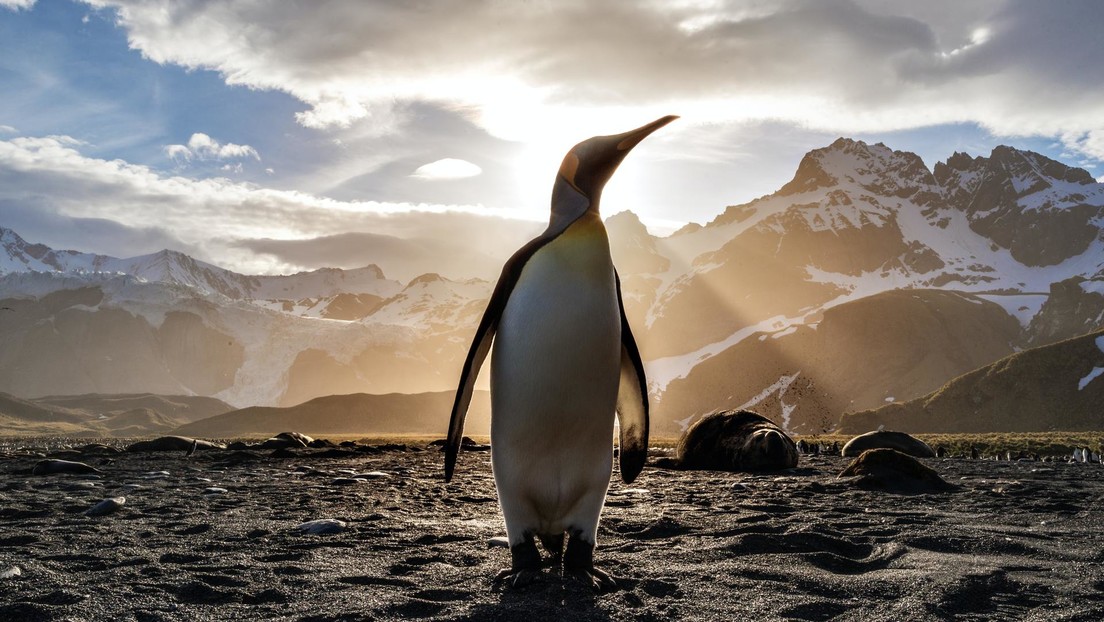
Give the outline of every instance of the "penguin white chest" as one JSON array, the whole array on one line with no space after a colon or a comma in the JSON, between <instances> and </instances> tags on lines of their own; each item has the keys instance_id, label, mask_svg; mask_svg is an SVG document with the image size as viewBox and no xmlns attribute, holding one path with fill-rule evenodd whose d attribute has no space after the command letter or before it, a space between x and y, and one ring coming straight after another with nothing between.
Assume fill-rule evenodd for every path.
<instances>
[{"instance_id":1,"label":"penguin white chest","mask_svg":"<svg viewBox=\"0 0 1104 622\"><path fill-rule=\"evenodd\" d=\"M538 505L537 513L549 520L574 505L580 497L600 491L599 507L606 488L612 464L612 440L620 367L620 319L615 278L604 228L595 215L592 221L578 222L534 254L526 264L500 319L492 355L492 456L498 488L522 491Z\"/></svg>"},{"instance_id":2,"label":"penguin white chest","mask_svg":"<svg viewBox=\"0 0 1104 622\"><path fill-rule=\"evenodd\" d=\"M620 350L620 321L614 273L604 229L597 223L576 223L536 253L527 263L512 293L501 318L492 356L492 392L497 406L501 404L505 418L530 418L522 412L557 411L560 416L573 417L572 411L602 410L609 404L608 417L612 420L617 387Z\"/></svg>"}]
</instances>

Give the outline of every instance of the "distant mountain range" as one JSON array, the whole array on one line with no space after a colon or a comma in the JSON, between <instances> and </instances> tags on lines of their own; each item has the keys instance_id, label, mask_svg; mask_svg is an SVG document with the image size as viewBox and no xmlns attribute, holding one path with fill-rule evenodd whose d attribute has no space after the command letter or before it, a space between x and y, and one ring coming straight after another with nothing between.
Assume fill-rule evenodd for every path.
<instances>
[{"instance_id":1,"label":"distant mountain range","mask_svg":"<svg viewBox=\"0 0 1104 622\"><path fill-rule=\"evenodd\" d=\"M94 437L115 436L141 436L167 433L184 424L209 418L234 410L231 406L214 398L197 396L165 396L145 394L52 396L28 400L0 392L0 434L16 434L29 436L50 435Z\"/></svg>"},{"instance_id":2,"label":"distant mountain range","mask_svg":"<svg viewBox=\"0 0 1104 622\"><path fill-rule=\"evenodd\" d=\"M759 409L795 433L817 433L836 426L841 415L919 398L961 375L1020 351L1104 328L1104 186L1086 172L1028 151L998 146L987 158L956 154L929 170L917 155L843 138L802 158L793 179L771 195L726 209L710 223L688 226L666 238L653 237L631 211L613 215L606 222L631 322L641 347L651 385L657 434L674 434L705 411L742 406ZM326 269L285 276L244 276L172 251L126 259L46 248L0 226L0 390L24 398L64 394L147 392L212 396L235 406L291 406L331 394L450 392L493 283L485 274L454 281L430 273L400 284L373 265L356 270ZM449 413L434 414L443 429Z\"/></svg>"}]
</instances>

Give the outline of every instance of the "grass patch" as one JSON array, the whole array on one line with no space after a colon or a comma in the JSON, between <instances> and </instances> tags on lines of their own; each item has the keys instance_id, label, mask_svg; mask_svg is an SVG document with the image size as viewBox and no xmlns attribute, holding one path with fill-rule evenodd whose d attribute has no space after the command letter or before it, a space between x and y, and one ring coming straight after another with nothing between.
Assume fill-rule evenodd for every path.
<instances>
[{"instance_id":1,"label":"grass patch","mask_svg":"<svg viewBox=\"0 0 1104 622\"><path fill-rule=\"evenodd\" d=\"M1072 455L1073 449L1087 447L1099 453L1104 453L1104 431L1082 432L1071 432L1054 431L1048 432L994 433L926 434L912 434L935 448L942 445L949 456L959 455L968 456L973 446L983 455L1004 455L1007 451L1016 454L1022 452L1038 454L1042 456ZM807 442L817 442L830 445L834 442L839 442L841 448L853 435L826 434L828 435L804 435L794 436L795 441L803 438Z\"/></svg>"}]
</instances>

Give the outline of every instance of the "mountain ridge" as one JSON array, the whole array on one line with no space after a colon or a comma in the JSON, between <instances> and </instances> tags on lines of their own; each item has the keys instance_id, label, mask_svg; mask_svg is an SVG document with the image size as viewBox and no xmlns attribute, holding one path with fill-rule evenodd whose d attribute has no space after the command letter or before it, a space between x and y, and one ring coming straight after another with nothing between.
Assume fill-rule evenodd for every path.
<instances>
[{"instance_id":1,"label":"mountain ridge","mask_svg":"<svg viewBox=\"0 0 1104 622\"><path fill-rule=\"evenodd\" d=\"M802 157L793 178L773 193L724 210L706 225L688 226L665 238L651 235L632 211L613 214L605 220L629 318L658 404L682 403L679 412L656 408L669 426L706 404L664 394L678 378L683 396L695 394L686 379L719 377L715 369L705 374L709 361L729 360L739 374L739 356L772 360L771 346L814 331L827 314L856 312L852 303L895 291L941 290L959 296L949 316L969 316L973 304L999 325L1006 347L1036 346L1104 325L1104 187L1083 170L1006 146L976 157L956 153L929 170L917 155L843 137ZM169 250L132 259L128 273L11 271L0 275L0 296L13 311L0 316L0 336L13 346L0 355L0 390L47 391L51 381L75 392L136 390L105 375L105 359L158 392L190 391L213 395L235 405L293 405L327 394L450 391L494 282L483 278L451 279L429 272L400 284L370 265L361 272L325 269L280 277L240 275ZM776 375L733 384L728 391L696 391L739 405L775 386L812 393L819 382L780 367ZM120 266L124 260L51 249L23 242L24 256L46 258L58 265ZM893 389L895 400L908 400L940 378L931 371L923 382ZM934 324L930 341L953 353L952 330ZM790 412L792 423L810 425L822 415L803 415L800 409ZM922 318L924 305L896 305L911 317ZM859 396L853 395L829 401L836 412ZM205 359L213 364L202 375L186 371ZM81 335L117 334L117 344ZM5 248L19 236L3 229ZM950 365L938 373L963 373L961 366ZM987 357L1003 355L992 348L977 351ZM128 352L136 360L127 366L118 360ZM0 256L0 269L18 261Z\"/></svg>"}]
</instances>

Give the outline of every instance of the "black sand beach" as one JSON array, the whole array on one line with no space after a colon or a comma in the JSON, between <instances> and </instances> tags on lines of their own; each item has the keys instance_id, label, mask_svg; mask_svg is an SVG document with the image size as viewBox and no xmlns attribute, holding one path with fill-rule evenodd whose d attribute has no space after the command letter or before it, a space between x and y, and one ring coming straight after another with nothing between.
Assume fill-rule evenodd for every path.
<instances>
[{"instance_id":1,"label":"black sand beach","mask_svg":"<svg viewBox=\"0 0 1104 622\"><path fill-rule=\"evenodd\" d=\"M1098 464L975 461L955 459L923 461L960 488L957 492L908 495L865 490L835 477L851 460L833 456L802 456L798 469L765 475L670 471L649 466L631 487L613 482L600 527L597 563L621 580L621 590L598 595L556 575L521 591L502 590L490 578L509 563L509 552L488 542L504 534L486 452L462 453L454 483L443 484L440 452L420 445L289 451L226 451L125 454L78 458L104 471L101 480L72 475L31 475L32 468L50 448L40 441L3 441L0 452L0 620L289 620L334 621L410 619L457 620L924 620L1087 620L1104 616L1104 467ZM329 535L301 535L295 527L314 519L339 519L345 529ZM125 506L113 513L92 518L83 513L104 498L125 496Z\"/></svg>"}]
</instances>

